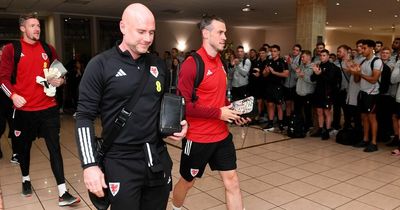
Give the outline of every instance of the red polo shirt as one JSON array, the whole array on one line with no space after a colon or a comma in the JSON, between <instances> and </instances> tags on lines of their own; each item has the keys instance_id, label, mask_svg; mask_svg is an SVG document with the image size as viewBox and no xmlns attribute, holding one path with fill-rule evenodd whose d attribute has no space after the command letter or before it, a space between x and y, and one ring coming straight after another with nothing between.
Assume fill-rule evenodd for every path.
<instances>
[{"instance_id":1,"label":"red polo shirt","mask_svg":"<svg viewBox=\"0 0 400 210\"><path fill-rule=\"evenodd\" d=\"M226 123L220 119L221 112L220 108L227 105L226 92L227 85L226 74L219 56L213 57L207 54L206 50L202 47L197 52L201 57L204 62L204 78L200 84L196 92L198 99L195 103L190 102L196 74L196 65L194 59L191 57L184 61L179 72L178 89L179 93L185 98L186 106L186 118L189 124L189 128L187 133L186 138L198 143L209 143L221 141L227 137L229 133Z\"/></svg>"}]
</instances>

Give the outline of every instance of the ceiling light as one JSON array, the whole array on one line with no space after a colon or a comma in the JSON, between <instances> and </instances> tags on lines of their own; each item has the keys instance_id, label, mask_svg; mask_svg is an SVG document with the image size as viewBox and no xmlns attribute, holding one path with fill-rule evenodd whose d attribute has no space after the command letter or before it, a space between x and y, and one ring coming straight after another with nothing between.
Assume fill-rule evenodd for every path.
<instances>
[{"instance_id":1,"label":"ceiling light","mask_svg":"<svg viewBox=\"0 0 400 210\"><path fill-rule=\"evenodd\" d=\"M371 28L370 26L369 30L373 30L372 26Z\"/></svg>"},{"instance_id":2,"label":"ceiling light","mask_svg":"<svg viewBox=\"0 0 400 210\"><path fill-rule=\"evenodd\" d=\"M371 13L372 11L373 10L369 9L368 12Z\"/></svg>"},{"instance_id":3,"label":"ceiling light","mask_svg":"<svg viewBox=\"0 0 400 210\"><path fill-rule=\"evenodd\" d=\"M246 7L250 7L250 4L246 4Z\"/></svg>"},{"instance_id":4,"label":"ceiling light","mask_svg":"<svg viewBox=\"0 0 400 210\"><path fill-rule=\"evenodd\" d=\"M278 12L273 13L276 15L278 15Z\"/></svg>"},{"instance_id":5,"label":"ceiling light","mask_svg":"<svg viewBox=\"0 0 400 210\"><path fill-rule=\"evenodd\" d=\"M338 2L336 2L336 6L340 6L340 3Z\"/></svg>"},{"instance_id":6,"label":"ceiling light","mask_svg":"<svg viewBox=\"0 0 400 210\"><path fill-rule=\"evenodd\" d=\"M241 11L246 12L250 12L252 10L248 7L246 7L241 9L243 10Z\"/></svg>"},{"instance_id":7,"label":"ceiling light","mask_svg":"<svg viewBox=\"0 0 400 210\"><path fill-rule=\"evenodd\" d=\"M349 28L352 28L352 25L349 25Z\"/></svg>"},{"instance_id":8,"label":"ceiling light","mask_svg":"<svg viewBox=\"0 0 400 210\"><path fill-rule=\"evenodd\" d=\"M326 24L327 25L330 23L327 21Z\"/></svg>"},{"instance_id":9,"label":"ceiling light","mask_svg":"<svg viewBox=\"0 0 400 210\"><path fill-rule=\"evenodd\" d=\"M396 18L399 16L397 14L393 16ZM400 1L400 0L399 0L399 1Z\"/></svg>"}]
</instances>

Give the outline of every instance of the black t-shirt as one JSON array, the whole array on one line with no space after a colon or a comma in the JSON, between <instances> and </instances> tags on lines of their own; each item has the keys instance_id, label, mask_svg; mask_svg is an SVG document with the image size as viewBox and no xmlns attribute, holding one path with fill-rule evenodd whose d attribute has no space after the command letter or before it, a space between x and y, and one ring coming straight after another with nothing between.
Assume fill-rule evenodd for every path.
<instances>
[{"instance_id":1,"label":"black t-shirt","mask_svg":"<svg viewBox=\"0 0 400 210\"><path fill-rule=\"evenodd\" d=\"M267 64L267 66L269 66L273 68L275 72L283 72L284 70L288 70L288 64L281 58L280 58L276 60L270 59L268 59ZM274 86L278 85L282 85L285 80L285 78L284 77L280 77L270 73L266 78L267 85L274 85Z\"/></svg>"}]
</instances>

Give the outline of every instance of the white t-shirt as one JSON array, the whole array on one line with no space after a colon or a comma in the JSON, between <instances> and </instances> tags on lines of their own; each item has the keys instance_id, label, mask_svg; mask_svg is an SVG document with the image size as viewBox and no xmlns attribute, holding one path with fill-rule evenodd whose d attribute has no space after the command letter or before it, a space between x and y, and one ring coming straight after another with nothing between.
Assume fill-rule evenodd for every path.
<instances>
[{"instance_id":1,"label":"white t-shirt","mask_svg":"<svg viewBox=\"0 0 400 210\"><path fill-rule=\"evenodd\" d=\"M373 84L362 78L361 77L360 86L360 90L373 95L379 94L379 82L377 82ZM372 76L371 61L377 56L374 56L370 59L368 59L363 62L361 66L361 73L364 75L368 76ZM382 60L380 59L376 59L374 62L374 64L373 69L376 70L382 71L383 65Z\"/></svg>"}]
</instances>

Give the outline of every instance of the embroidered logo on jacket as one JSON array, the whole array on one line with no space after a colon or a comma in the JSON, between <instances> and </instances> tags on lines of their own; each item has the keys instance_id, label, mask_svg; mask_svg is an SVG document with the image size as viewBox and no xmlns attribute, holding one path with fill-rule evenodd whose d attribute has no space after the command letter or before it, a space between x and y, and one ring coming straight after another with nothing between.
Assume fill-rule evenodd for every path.
<instances>
[{"instance_id":1,"label":"embroidered logo on jacket","mask_svg":"<svg viewBox=\"0 0 400 210\"><path fill-rule=\"evenodd\" d=\"M199 173L199 169L192 169L191 167L190 172L193 177L194 177Z\"/></svg>"},{"instance_id":2,"label":"embroidered logo on jacket","mask_svg":"<svg viewBox=\"0 0 400 210\"><path fill-rule=\"evenodd\" d=\"M48 55L45 53L40 54L42 55L43 60L47 60L48 59Z\"/></svg>"},{"instance_id":3,"label":"embroidered logo on jacket","mask_svg":"<svg viewBox=\"0 0 400 210\"><path fill-rule=\"evenodd\" d=\"M159 74L158 70L156 66L151 66L150 69L150 73L156 78L157 78Z\"/></svg>"}]
</instances>

